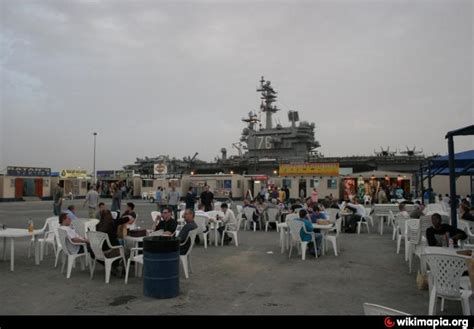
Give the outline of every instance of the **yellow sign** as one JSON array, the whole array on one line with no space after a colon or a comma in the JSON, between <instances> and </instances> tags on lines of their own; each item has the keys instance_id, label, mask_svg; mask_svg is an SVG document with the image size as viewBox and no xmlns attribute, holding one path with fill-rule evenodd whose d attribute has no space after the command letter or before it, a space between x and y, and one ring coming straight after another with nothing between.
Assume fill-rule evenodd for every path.
<instances>
[{"instance_id":1,"label":"yellow sign","mask_svg":"<svg viewBox=\"0 0 474 329\"><path fill-rule=\"evenodd\" d=\"M88 175L86 170L78 169L62 169L60 173L60 178L86 178Z\"/></svg>"},{"instance_id":2,"label":"yellow sign","mask_svg":"<svg viewBox=\"0 0 474 329\"><path fill-rule=\"evenodd\" d=\"M279 168L279 175L316 175L339 176L339 163L303 163L301 164L281 164Z\"/></svg>"}]
</instances>

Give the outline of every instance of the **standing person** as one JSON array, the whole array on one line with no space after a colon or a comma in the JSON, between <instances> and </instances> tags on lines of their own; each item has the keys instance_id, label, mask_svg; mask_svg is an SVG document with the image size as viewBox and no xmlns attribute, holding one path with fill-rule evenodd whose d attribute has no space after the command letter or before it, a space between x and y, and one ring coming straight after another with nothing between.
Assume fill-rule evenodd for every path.
<instances>
[{"instance_id":1,"label":"standing person","mask_svg":"<svg viewBox=\"0 0 474 329\"><path fill-rule=\"evenodd\" d=\"M114 182L111 187L112 203L111 207L111 211L114 211L118 213L117 219L119 216L120 218L121 206L121 193L120 188L119 190Z\"/></svg>"},{"instance_id":2,"label":"standing person","mask_svg":"<svg viewBox=\"0 0 474 329\"><path fill-rule=\"evenodd\" d=\"M60 183L57 183L57 185L53 198L53 212L55 216L59 216L61 213L61 208L63 200L64 192L64 191Z\"/></svg>"},{"instance_id":3,"label":"standing person","mask_svg":"<svg viewBox=\"0 0 474 329\"><path fill-rule=\"evenodd\" d=\"M318 194L318 192L316 188L313 188L313 191L311 193L311 199L313 204L317 204L319 199Z\"/></svg>"},{"instance_id":4,"label":"standing person","mask_svg":"<svg viewBox=\"0 0 474 329\"><path fill-rule=\"evenodd\" d=\"M168 194L168 206L172 209L174 216L174 217L177 221L178 217L178 204L180 199L180 195L178 191L177 192L175 186L173 186Z\"/></svg>"},{"instance_id":5,"label":"standing person","mask_svg":"<svg viewBox=\"0 0 474 329\"><path fill-rule=\"evenodd\" d=\"M195 207L196 197L193 191L193 187L189 187L188 191L185 197L185 202L186 206L184 207L187 209L193 209L194 211Z\"/></svg>"},{"instance_id":6,"label":"standing person","mask_svg":"<svg viewBox=\"0 0 474 329\"><path fill-rule=\"evenodd\" d=\"M83 206L84 208L88 203L88 214L89 218L96 218L96 212L99 200L99 195L97 191L96 192L96 187L95 185L91 185L89 190L87 194L86 195L85 200Z\"/></svg>"},{"instance_id":7,"label":"standing person","mask_svg":"<svg viewBox=\"0 0 474 329\"><path fill-rule=\"evenodd\" d=\"M213 192L209 191L209 187L207 184L204 188L204 190L201 194L200 196L201 202L204 205L206 213L208 211L209 211L213 210L213 206L212 206L214 198Z\"/></svg>"},{"instance_id":8,"label":"standing person","mask_svg":"<svg viewBox=\"0 0 474 329\"><path fill-rule=\"evenodd\" d=\"M157 211L161 211L162 209L162 199L163 195L162 188L160 187L158 187L156 192L155 195L155 201L157 209Z\"/></svg>"},{"instance_id":9,"label":"standing person","mask_svg":"<svg viewBox=\"0 0 474 329\"><path fill-rule=\"evenodd\" d=\"M284 202L286 207L288 207L290 200L290 192L288 186L286 185L283 189L283 190L285 193L285 200L280 200L283 202Z\"/></svg>"}]
</instances>

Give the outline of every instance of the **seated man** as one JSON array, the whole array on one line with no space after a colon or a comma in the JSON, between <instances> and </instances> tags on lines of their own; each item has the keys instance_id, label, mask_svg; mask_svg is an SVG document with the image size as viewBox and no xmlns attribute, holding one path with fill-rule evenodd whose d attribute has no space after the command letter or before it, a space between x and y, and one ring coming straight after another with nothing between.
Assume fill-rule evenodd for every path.
<instances>
[{"instance_id":1,"label":"seated man","mask_svg":"<svg viewBox=\"0 0 474 329\"><path fill-rule=\"evenodd\" d=\"M162 235L166 235L170 236L174 234L176 230L178 223L176 219L172 218L171 213L172 212L171 208L167 206L163 208L162 215L162 219L158 224L156 227L155 231L157 231L161 230L165 233Z\"/></svg>"},{"instance_id":2,"label":"seated man","mask_svg":"<svg viewBox=\"0 0 474 329\"><path fill-rule=\"evenodd\" d=\"M76 220L79 218L76 216L76 212L75 207L74 205L70 205L66 208L68 209L63 212L67 214L71 220Z\"/></svg>"},{"instance_id":3,"label":"seated man","mask_svg":"<svg viewBox=\"0 0 474 329\"><path fill-rule=\"evenodd\" d=\"M302 221L307 232L312 232L313 230L313 226L311 222L308 217L308 214L306 210L303 209L299 211L299 217L294 220ZM316 235L315 236L317 247L310 243L308 245L309 250L311 254L315 255L316 253L316 248L317 250L318 257L319 256L321 252L320 245L321 247L322 238L322 234L320 233L312 233ZM300 232L300 236L302 241L312 241L312 237L311 234L304 232L306 231L302 228Z\"/></svg>"},{"instance_id":4,"label":"seated man","mask_svg":"<svg viewBox=\"0 0 474 329\"><path fill-rule=\"evenodd\" d=\"M98 205L98 212L96 214L96 218L99 220L101 220L101 217L100 217L103 211L107 210L107 209L104 203L102 202L101 201Z\"/></svg>"},{"instance_id":5,"label":"seated man","mask_svg":"<svg viewBox=\"0 0 474 329\"><path fill-rule=\"evenodd\" d=\"M185 210L184 214L184 218L186 223L181 230L178 237L180 241L180 255L185 255L189 249L191 245L191 240L187 239L190 231L191 231L198 228L198 227L194 220L195 214L194 210L190 208Z\"/></svg>"},{"instance_id":6,"label":"seated man","mask_svg":"<svg viewBox=\"0 0 474 329\"><path fill-rule=\"evenodd\" d=\"M218 218L222 220L223 225L221 225L218 229L219 232L221 236L223 236L222 235L226 225L229 231L230 230L237 230L237 221L235 216L232 210L228 209L228 205L226 203L222 203L221 208L223 215ZM224 244L229 244L232 239L226 234L224 238Z\"/></svg>"},{"instance_id":7,"label":"seated man","mask_svg":"<svg viewBox=\"0 0 474 329\"><path fill-rule=\"evenodd\" d=\"M357 198L353 198L353 202L352 203L348 203L346 207L353 212L353 214L348 221L345 226L345 232L348 233L355 233L357 228L357 222L359 222L366 214L365 208L361 205L359 203Z\"/></svg>"},{"instance_id":8,"label":"seated man","mask_svg":"<svg viewBox=\"0 0 474 329\"><path fill-rule=\"evenodd\" d=\"M78 254L86 252L85 251L82 245L80 246L70 242L77 243L83 243L87 244L87 249L93 259L94 255L91 250L89 244L88 240L80 236L71 225L72 220L67 213L61 213L59 216L59 221L60 225L59 229L66 231L69 239L66 240L67 245L66 247L69 252L73 254Z\"/></svg>"},{"instance_id":9,"label":"seated man","mask_svg":"<svg viewBox=\"0 0 474 329\"><path fill-rule=\"evenodd\" d=\"M122 245L124 244L123 240L127 234L127 229L132 225L135 223L137 215L134 211L134 207L135 207L133 203L129 202L127 204L125 212L120 216L119 221L123 221L127 223L126 224L118 225L117 232L117 234L118 238Z\"/></svg>"},{"instance_id":10,"label":"seated man","mask_svg":"<svg viewBox=\"0 0 474 329\"><path fill-rule=\"evenodd\" d=\"M320 220L328 220L329 218L329 217L327 213L323 211L320 210L322 209L318 206L314 206L313 208L313 212L310 214L310 218L312 223L317 223L319 219Z\"/></svg>"},{"instance_id":11,"label":"seated man","mask_svg":"<svg viewBox=\"0 0 474 329\"><path fill-rule=\"evenodd\" d=\"M411 212L409 217L411 218L418 219L423 215L424 215L423 210L424 210L424 206L422 205L420 201L416 201L415 204L415 209Z\"/></svg>"},{"instance_id":12,"label":"seated man","mask_svg":"<svg viewBox=\"0 0 474 329\"><path fill-rule=\"evenodd\" d=\"M445 237L453 240L455 246L459 240L464 240L468 237L465 232L459 229L457 229L448 224L441 224L442 218L440 214L436 213L431 216L432 224L434 225L426 230L426 236L429 246L442 246L443 244L441 239Z\"/></svg>"}]
</instances>

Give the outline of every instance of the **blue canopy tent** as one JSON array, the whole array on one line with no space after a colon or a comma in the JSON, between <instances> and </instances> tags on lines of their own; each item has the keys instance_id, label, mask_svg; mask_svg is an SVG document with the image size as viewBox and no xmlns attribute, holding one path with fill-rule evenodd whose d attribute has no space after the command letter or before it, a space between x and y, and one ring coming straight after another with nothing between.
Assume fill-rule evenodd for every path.
<instances>
[{"instance_id":1,"label":"blue canopy tent","mask_svg":"<svg viewBox=\"0 0 474 329\"><path fill-rule=\"evenodd\" d=\"M457 227L457 211L456 182L456 177L463 175L467 175L471 176L471 201L472 203L473 189L474 161L474 150L467 151L456 154L454 152L454 136L463 136L474 135L474 124L460 129L448 132L445 137L448 141L448 154L447 156L432 158L429 163L429 169L431 177L438 174L449 174L450 180L451 219L453 227Z\"/></svg>"}]
</instances>

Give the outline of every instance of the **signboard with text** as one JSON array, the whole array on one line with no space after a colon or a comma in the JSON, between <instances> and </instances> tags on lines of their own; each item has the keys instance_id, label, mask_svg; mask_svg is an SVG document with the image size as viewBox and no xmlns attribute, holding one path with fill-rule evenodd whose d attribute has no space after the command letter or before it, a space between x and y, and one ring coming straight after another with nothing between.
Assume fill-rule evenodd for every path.
<instances>
[{"instance_id":1,"label":"signboard with text","mask_svg":"<svg viewBox=\"0 0 474 329\"><path fill-rule=\"evenodd\" d=\"M339 163L302 163L300 164L281 164L279 168L279 175L316 175L339 176Z\"/></svg>"},{"instance_id":2,"label":"signboard with text","mask_svg":"<svg viewBox=\"0 0 474 329\"><path fill-rule=\"evenodd\" d=\"M35 177L50 177L51 175L51 168L28 167L27 167L9 166L7 168L7 176L16 176Z\"/></svg>"},{"instance_id":3,"label":"signboard with text","mask_svg":"<svg viewBox=\"0 0 474 329\"><path fill-rule=\"evenodd\" d=\"M60 178L85 178L88 176L87 171L88 170L78 169L62 169L60 172Z\"/></svg>"}]
</instances>

